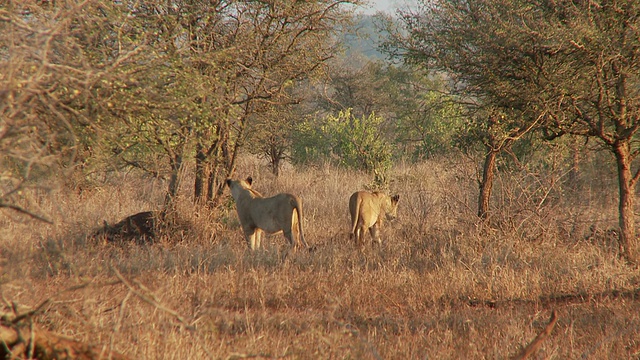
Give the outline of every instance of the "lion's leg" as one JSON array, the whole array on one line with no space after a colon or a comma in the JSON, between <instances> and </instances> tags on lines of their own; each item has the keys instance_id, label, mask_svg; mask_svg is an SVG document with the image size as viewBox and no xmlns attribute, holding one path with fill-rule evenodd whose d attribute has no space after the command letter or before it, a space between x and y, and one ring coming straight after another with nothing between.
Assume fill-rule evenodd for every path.
<instances>
[{"instance_id":1,"label":"lion's leg","mask_svg":"<svg viewBox=\"0 0 640 360\"><path fill-rule=\"evenodd\" d=\"M257 229L251 229L253 230L249 230L245 231L245 235L248 245L251 250L255 250L256 248L256 243Z\"/></svg>"},{"instance_id":2,"label":"lion's leg","mask_svg":"<svg viewBox=\"0 0 640 360\"><path fill-rule=\"evenodd\" d=\"M292 228L292 245L296 247L300 246L301 245L300 236L299 230L297 226L293 227Z\"/></svg>"},{"instance_id":3,"label":"lion's leg","mask_svg":"<svg viewBox=\"0 0 640 360\"><path fill-rule=\"evenodd\" d=\"M359 234L361 230L359 224L358 225L355 219L353 220L352 221L353 225L352 226L351 231L349 235L349 239L351 240L353 239L357 246L358 242Z\"/></svg>"},{"instance_id":4,"label":"lion's leg","mask_svg":"<svg viewBox=\"0 0 640 360\"><path fill-rule=\"evenodd\" d=\"M379 244L383 243L380 237L380 233L379 229L378 224L374 224L369 230L372 238L372 240L376 241Z\"/></svg>"},{"instance_id":5,"label":"lion's leg","mask_svg":"<svg viewBox=\"0 0 640 360\"><path fill-rule=\"evenodd\" d=\"M300 244L300 238L299 223L298 225L299 219L297 213L298 212L294 209L292 212L291 223L290 221L291 227L291 232L290 230L291 238L288 238L291 246L297 248Z\"/></svg>"},{"instance_id":6,"label":"lion's leg","mask_svg":"<svg viewBox=\"0 0 640 360\"><path fill-rule=\"evenodd\" d=\"M366 230L364 226L362 225L361 225L356 228L356 232L355 237L357 247L358 246L362 246L364 243L364 234Z\"/></svg>"},{"instance_id":7,"label":"lion's leg","mask_svg":"<svg viewBox=\"0 0 640 360\"><path fill-rule=\"evenodd\" d=\"M260 229L256 229L255 232L255 245L256 249L261 247L261 241L264 236L264 232Z\"/></svg>"},{"instance_id":8,"label":"lion's leg","mask_svg":"<svg viewBox=\"0 0 640 360\"><path fill-rule=\"evenodd\" d=\"M295 249L296 245L294 241L293 235L291 230L287 230L289 231L283 231L283 233L286 239L288 240L290 247Z\"/></svg>"},{"instance_id":9,"label":"lion's leg","mask_svg":"<svg viewBox=\"0 0 640 360\"><path fill-rule=\"evenodd\" d=\"M249 237L249 245L251 250L255 250L256 249L255 242L256 235L254 231Z\"/></svg>"}]
</instances>

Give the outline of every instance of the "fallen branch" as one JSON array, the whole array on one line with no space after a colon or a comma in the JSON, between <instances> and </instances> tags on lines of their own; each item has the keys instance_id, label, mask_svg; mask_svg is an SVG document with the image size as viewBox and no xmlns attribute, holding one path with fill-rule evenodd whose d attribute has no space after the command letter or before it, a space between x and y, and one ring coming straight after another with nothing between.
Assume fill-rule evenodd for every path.
<instances>
[{"instance_id":1,"label":"fallen branch","mask_svg":"<svg viewBox=\"0 0 640 360\"><path fill-rule=\"evenodd\" d=\"M6 307L0 310L0 359L68 360L95 360L109 358L113 360L125 360L129 358L112 350L107 355L102 346L94 346L40 328L33 323L33 318L43 312L45 307L52 303L52 299L62 293L73 291L92 285L92 282L85 282L63 290L54 296L43 301L34 309L22 313L18 311L18 304L8 301L2 297ZM103 284L98 286L110 286L121 283L117 281Z\"/></svg>"},{"instance_id":2,"label":"fallen branch","mask_svg":"<svg viewBox=\"0 0 640 360\"><path fill-rule=\"evenodd\" d=\"M106 355L102 353L102 347L89 345L46 330L41 329L32 324L25 323L15 324L7 322L3 319L0 325L0 358L6 359L21 358L27 358L41 360L91 360L104 359ZM114 360L125 360L129 358L116 352L111 352L110 358Z\"/></svg>"},{"instance_id":3,"label":"fallen branch","mask_svg":"<svg viewBox=\"0 0 640 360\"><path fill-rule=\"evenodd\" d=\"M487 307L493 309L518 305L522 306L527 305L540 305L548 307L566 304L580 304L595 301L601 301L605 299L626 299L634 301L640 298L640 288L628 290L619 290L615 289L597 293L580 292L576 293L548 295L533 299L525 299L517 298L498 300L460 299L461 301L472 307Z\"/></svg>"},{"instance_id":4,"label":"fallen branch","mask_svg":"<svg viewBox=\"0 0 640 360\"><path fill-rule=\"evenodd\" d=\"M551 317L549 322L542 332L539 333L534 340L517 355L514 357L512 357L512 360L523 360L527 359L530 355L534 354L540 347L542 343L550 334L554 327L557 320L557 315L554 309L551 314Z\"/></svg>"}]
</instances>

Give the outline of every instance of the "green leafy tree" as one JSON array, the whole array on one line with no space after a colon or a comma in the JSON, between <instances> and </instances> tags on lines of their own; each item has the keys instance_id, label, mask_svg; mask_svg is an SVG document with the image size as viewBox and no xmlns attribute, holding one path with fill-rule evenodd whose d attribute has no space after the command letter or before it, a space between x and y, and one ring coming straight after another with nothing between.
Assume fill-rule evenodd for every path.
<instances>
[{"instance_id":1,"label":"green leafy tree","mask_svg":"<svg viewBox=\"0 0 640 360\"><path fill-rule=\"evenodd\" d=\"M309 119L296 125L293 136L295 140L292 144L292 160L294 164L316 164L330 159L331 151L331 136L325 130L326 128L321 125L319 120L313 119Z\"/></svg>"},{"instance_id":2,"label":"green leafy tree","mask_svg":"<svg viewBox=\"0 0 640 360\"><path fill-rule=\"evenodd\" d=\"M330 75L309 101L313 110L325 115L349 109L356 116L369 116L372 112L386 120L387 140L395 144L394 156L401 158L409 154L415 159L453 151L454 146L453 137L462 125L461 107L454 96L446 92L446 79L441 76L430 75L418 68L409 64L395 64L378 60L368 60L361 55L359 57L351 50L349 58L338 58L330 64L333 69Z\"/></svg>"},{"instance_id":3,"label":"green leafy tree","mask_svg":"<svg viewBox=\"0 0 640 360\"><path fill-rule=\"evenodd\" d=\"M533 1L444 0L435 2L422 0L417 10L400 13L408 36L397 31L391 43L395 53L429 68L439 69L450 74L455 89L472 102L486 108L499 108L507 114L504 139L520 137L522 131L539 127L545 130L548 139L570 133L595 138L612 152L618 170L620 243L620 254L631 262L638 262L638 254L634 218L635 188L640 174L637 162L637 131L640 126L639 86L640 60L640 37L638 33L640 18L640 3L633 1L609 1L587 2L565 1Z\"/></svg>"},{"instance_id":4,"label":"green leafy tree","mask_svg":"<svg viewBox=\"0 0 640 360\"><path fill-rule=\"evenodd\" d=\"M315 161L330 161L342 166L369 172L376 176L378 181L384 181L387 171L391 168L392 154L392 146L383 136L386 132L384 119L372 113L368 116L357 117L349 109L339 112L336 116L330 115L324 118L322 123L319 127L317 122L304 122L298 128L297 140L294 150L294 161L300 162Z\"/></svg>"},{"instance_id":5,"label":"green leafy tree","mask_svg":"<svg viewBox=\"0 0 640 360\"><path fill-rule=\"evenodd\" d=\"M421 77L418 72L412 71L411 76L405 79L411 92L398 97L398 116L396 134L396 141L403 149L403 153L411 153L414 159L421 159L432 156L452 153L456 147L456 137L463 127L463 109L456 97L445 90L443 80L436 78L429 79Z\"/></svg>"},{"instance_id":6,"label":"green leafy tree","mask_svg":"<svg viewBox=\"0 0 640 360\"><path fill-rule=\"evenodd\" d=\"M489 201L492 189L497 156L502 152L511 149L513 142L540 124L538 110L527 97L533 94L530 87L526 87L522 76L528 69L517 62L521 59L511 59L514 49L519 48L524 49L529 45L508 30L508 26L518 26L511 16L495 20L509 12L509 0L494 4L487 1L444 0L435 2L421 0L417 9L399 11L401 29L394 28L398 23L389 20L386 25L390 36L384 46L387 52L429 71L445 74L448 81L448 87L442 90L449 101L456 102L460 115L467 118L463 130L467 139L472 136L484 146L483 174L479 182L478 216L483 219L489 219ZM456 118L460 125L460 117L452 117L451 127L456 127Z\"/></svg>"}]
</instances>

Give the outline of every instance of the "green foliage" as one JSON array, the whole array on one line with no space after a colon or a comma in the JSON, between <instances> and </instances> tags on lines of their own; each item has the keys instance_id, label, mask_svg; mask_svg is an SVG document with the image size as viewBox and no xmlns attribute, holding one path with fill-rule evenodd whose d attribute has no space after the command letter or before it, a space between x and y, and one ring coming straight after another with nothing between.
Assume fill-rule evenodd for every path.
<instances>
[{"instance_id":1,"label":"green foliage","mask_svg":"<svg viewBox=\"0 0 640 360\"><path fill-rule=\"evenodd\" d=\"M316 125L314 121L310 120L299 123L296 127L294 134L295 141L292 146L292 158L293 162L298 164L317 163L328 157L330 147L323 131L320 127Z\"/></svg>"},{"instance_id":2,"label":"green foliage","mask_svg":"<svg viewBox=\"0 0 640 360\"><path fill-rule=\"evenodd\" d=\"M374 113L385 119L384 134L388 142L394 142L393 155L399 158L410 154L414 160L446 153L454 149L453 137L462 125L462 106L458 97L450 94L446 87L448 81L445 77L430 74L423 69L407 64L392 64L379 61L372 61L356 67L354 63L360 63L354 55L337 62L331 74L331 79L327 87L328 91L318 92L313 108L332 113L349 109L354 116L368 115Z\"/></svg>"},{"instance_id":3,"label":"green foliage","mask_svg":"<svg viewBox=\"0 0 640 360\"><path fill-rule=\"evenodd\" d=\"M337 116L329 115L318 123L314 121L306 121L299 124L294 135L296 140L293 146L293 162L298 163L304 163L328 161L344 167L366 171L383 175L392 165L392 146L383 136L386 132L383 118L372 114L368 116L356 117L348 110L339 112Z\"/></svg>"},{"instance_id":4,"label":"green foliage","mask_svg":"<svg viewBox=\"0 0 640 360\"><path fill-rule=\"evenodd\" d=\"M414 159L422 159L451 152L456 146L456 138L464 127L463 109L461 105L455 101L454 97L439 91L428 91L422 95L418 102L420 111L408 112L398 123L397 135L400 142L406 144L413 144L409 149Z\"/></svg>"}]
</instances>

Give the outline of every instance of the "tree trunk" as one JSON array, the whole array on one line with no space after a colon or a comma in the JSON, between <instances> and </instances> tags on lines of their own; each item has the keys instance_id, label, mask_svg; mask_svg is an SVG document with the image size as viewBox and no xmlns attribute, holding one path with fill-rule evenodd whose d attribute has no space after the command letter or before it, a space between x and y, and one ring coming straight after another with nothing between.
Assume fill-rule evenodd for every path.
<instances>
[{"instance_id":1,"label":"tree trunk","mask_svg":"<svg viewBox=\"0 0 640 360\"><path fill-rule=\"evenodd\" d=\"M618 141L613 148L617 163L619 186L619 223L620 229L619 244L620 254L630 263L637 264L636 244L634 214L635 186L635 181L631 169L631 158L630 145L628 141Z\"/></svg>"},{"instance_id":2,"label":"tree trunk","mask_svg":"<svg viewBox=\"0 0 640 360\"><path fill-rule=\"evenodd\" d=\"M274 176L278 177L279 175L280 163L280 159L275 159L275 157L272 161L271 166L271 171Z\"/></svg>"},{"instance_id":3,"label":"tree trunk","mask_svg":"<svg viewBox=\"0 0 640 360\"><path fill-rule=\"evenodd\" d=\"M282 152L276 145L272 143L271 145L270 154L270 161L271 171L273 175L278 176L279 176L280 162L282 159Z\"/></svg>"},{"instance_id":4,"label":"tree trunk","mask_svg":"<svg viewBox=\"0 0 640 360\"><path fill-rule=\"evenodd\" d=\"M573 190L577 190L579 188L578 184L579 178L580 152L579 138L574 136L571 140L571 144L572 160L568 178L568 183L569 187Z\"/></svg>"},{"instance_id":5,"label":"tree trunk","mask_svg":"<svg viewBox=\"0 0 640 360\"><path fill-rule=\"evenodd\" d=\"M482 220L487 220L489 216L489 205L493 184L496 165L496 159L498 154L498 150L488 147L489 151L486 155L483 168L483 177L481 183L479 184L480 190L478 205L478 215Z\"/></svg>"},{"instance_id":6,"label":"tree trunk","mask_svg":"<svg viewBox=\"0 0 640 360\"><path fill-rule=\"evenodd\" d=\"M231 176L231 172L226 169L227 168L219 164L216 165L212 165L211 170L208 175L207 182L207 200L208 204L215 207L220 203L220 198L224 192L225 182L226 179Z\"/></svg>"},{"instance_id":7,"label":"tree trunk","mask_svg":"<svg viewBox=\"0 0 640 360\"><path fill-rule=\"evenodd\" d=\"M236 139L232 146L227 135L223 144L222 145L222 153L223 165L221 169L224 177L219 176L220 180L218 183L216 195L216 201L219 202L219 200L222 196L224 192L225 186L225 179L233 175L235 171L236 162L239 149L241 144L239 140ZM244 128L245 127L241 126L239 132L239 137L241 137Z\"/></svg>"},{"instance_id":8,"label":"tree trunk","mask_svg":"<svg viewBox=\"0 0 640 360\"><path fill-rule=\"evenodd\" d=\"M218 205L219 200L224 192L225 180L232 175L235 168L235 161L239 145L238 140L235 141L233 148L230 144L228 130L219 126L215 148L211 148L211 170L209 173L207 181L207 201L214 206Z\"/></svg>"},{"instance_id":9,"label":"tree trunk","mask_svg":"<svg viewBox=\"0 0 640 360\"><path fill-rule=\"evenodd\" d=\"M204 148L199 141L196 145L195 170L194 193L194 202L198 203L203 200L205 195L204 191L205 169L206 156Z\"/></svg>"},{"instance_id":10,"label":"tree trunk","mask_svg":"<svg viewBox=\"0 0 640 360\"><path fill-rule=\"evenodd\" d=\"M183 162L182 154L177 154L171 158L170 162L171 170L170 181L168 186L168 190L167 194L165 198L165 210L173 209L174 204L174 200L177 194L179 186L180 180L180 171L182 167L182 160Z\"/></svg>"}]
</instances>

